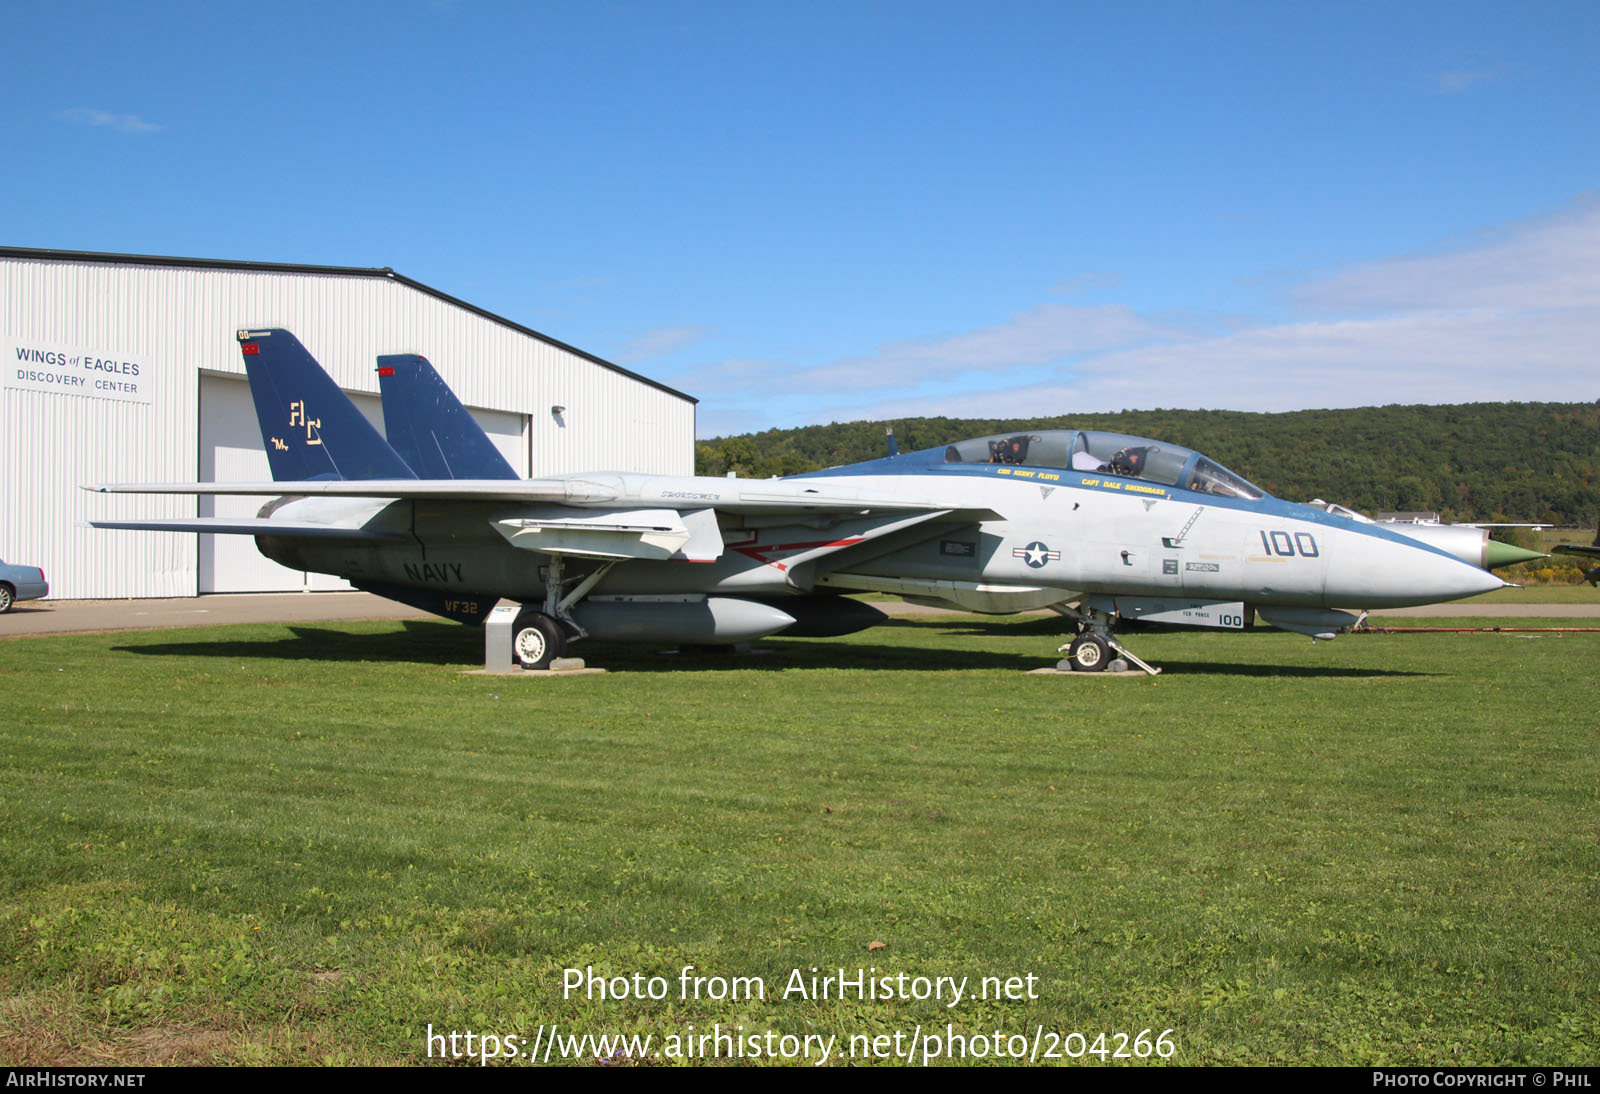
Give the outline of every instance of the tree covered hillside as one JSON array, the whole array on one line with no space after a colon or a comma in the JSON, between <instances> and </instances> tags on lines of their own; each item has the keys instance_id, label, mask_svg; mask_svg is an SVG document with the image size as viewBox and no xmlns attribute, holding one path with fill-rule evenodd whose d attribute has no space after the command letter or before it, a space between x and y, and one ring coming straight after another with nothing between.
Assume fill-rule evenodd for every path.
<instances>
[{"instance_id":1,"label":"tree covered hillside","mask_svg":"<svg viewBox=\"0 0 1600 1094\"><path fill-rule=\"evenodd\" d=\"M1369 513L1382 510L1437 510L1447 520L1510 520L1593 526L1600 513L1600 404L1483 403L1448 406L1391 406L1268 414L1201 410L1154 410L1022 420L923 418L893 422L902 452L932 447L969 437L1030 429L1072 428L1109 430L1166 440L1204 452L1277 496L1299 501L1319 497ZM698 442L696 456L697 474L763 477L791 474L881 457L887 453L883 422L855 422L766 432Z\"/></svg>"}]
</instances>

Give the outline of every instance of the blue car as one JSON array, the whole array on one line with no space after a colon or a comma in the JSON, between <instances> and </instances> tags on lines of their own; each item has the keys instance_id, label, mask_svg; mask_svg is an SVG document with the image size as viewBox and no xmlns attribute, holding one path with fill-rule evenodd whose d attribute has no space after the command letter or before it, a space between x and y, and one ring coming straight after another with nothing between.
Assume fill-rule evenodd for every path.
<instances>
[{"instance_id":1,"label":"blue car","mask_svg":"<svg viewBox=\"0 0 1600 1094\"><path fill-rule=\"evenodd\" d=\"M48 587L43 570L37 567L6 564L0 559L0 613L9 612L16 601L41 598L48 595Z\"/></svg>"}]
</instances>

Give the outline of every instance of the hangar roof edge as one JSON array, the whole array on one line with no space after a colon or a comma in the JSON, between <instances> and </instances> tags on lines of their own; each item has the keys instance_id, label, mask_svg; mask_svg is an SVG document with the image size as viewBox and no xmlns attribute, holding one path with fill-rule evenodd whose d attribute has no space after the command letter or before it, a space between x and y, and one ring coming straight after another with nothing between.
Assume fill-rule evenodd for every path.
<instances>
[{"instance_id":1,"label":"hangar roof edge","mask_svg":"<svg viewBox=\"0 0 1600 1094\"><path fill-rule=\"evenodd\" d=\"M388 267L372 268L215 259L27 248L0 246L0 258L11 258L117 264L370 277L391 280L461 308L493 322L537 339L614 372L696 405L697 398L590 353L398 273Z\"/></svg>"}]
</instances>

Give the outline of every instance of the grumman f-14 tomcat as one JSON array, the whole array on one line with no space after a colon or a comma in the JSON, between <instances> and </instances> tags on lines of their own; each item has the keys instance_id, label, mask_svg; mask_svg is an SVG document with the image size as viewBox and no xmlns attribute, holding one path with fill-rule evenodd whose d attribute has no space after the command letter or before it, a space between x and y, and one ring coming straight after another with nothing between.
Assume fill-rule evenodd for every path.
<instances>
[{"instance_id":1,"label":"grumman f-14 tomcat","mask_svg":"<svg viewBox=\"0 0 1600 1094\"><path fill-rule=\"evenodd\" d=\"M91 522L95 527L254 535L262 554L293 569L339 575L356 587L453 619L480 624L501 597L522 604L512 631L513 657L526 668L544 668L578 638L727 645L771 635L834 637L884 621L883 612L843 594L885 592L912 601L987 614L1054 609L1076 630L1067 659L1077 670L1103 670L1117 652L1146 668L1112 633L1119 619L1155 617L1238 626L1249 609L1276 626L1323 638L1356 621L1360 610L1442 602L1503 587L1488 567L1510 561L1457 543L1432 544L1338 510L1280 501L1197 451L1160 441L1101 431L1052 429L984 437L803 475L760 480L598 471L525 480L516 477L425 359L410 354L379 357L386 428L393 446L368 423L291 333L275 329L237 332L274 482L92 486L105 492L276 495L255 517Z\"/></svg>"}]
</instances>

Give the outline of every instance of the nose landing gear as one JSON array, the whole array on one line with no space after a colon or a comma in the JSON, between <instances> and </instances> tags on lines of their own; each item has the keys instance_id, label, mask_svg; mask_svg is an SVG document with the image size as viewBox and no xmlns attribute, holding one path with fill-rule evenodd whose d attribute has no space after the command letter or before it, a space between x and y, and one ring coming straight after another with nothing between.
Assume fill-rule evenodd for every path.
<instances>
[{"instance_id":1,"label":"nose landing gear","mask_svg":"<svg viewBox=\"0 0 1600 1094\"><path fill-rule=\"evenodd\" d=\"M1113 654L1109 643L1106 638L1091 633L1081 635L1068 644L1061 647L1057 652L1065 652L1073 670L1084 672L1093 672L1105 670L1112 660Z\"/></svg>"},{"instance_id":2,"label":"nose landing gear","mask_svg":"<svg viewBox=\"0 0 1600 1094\"><path fill-rule=\"evenodd\" d=\"M1115 617L1106 611L1095 609L1086 610L1078 606L1054 605L1051 609L1074 622L1079 633L1073 641L1060 647L1057 651L1067 655L1061 667L1081 672L1104 671L1116 663L1111 651L1151 675L1158 675L1161 670L1150 665L1128 650L1113 634L1112 627Z\"/></svg>"}]
</instances>

